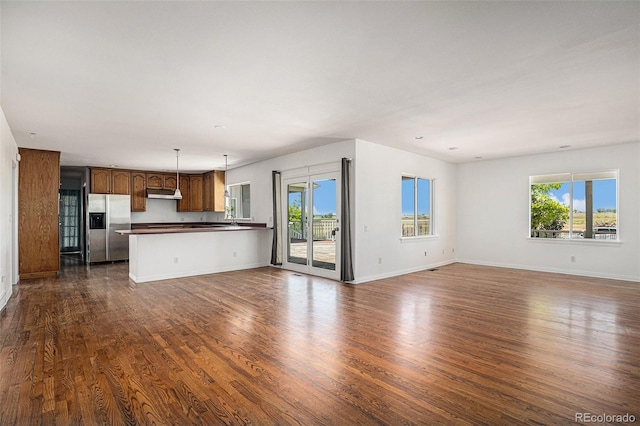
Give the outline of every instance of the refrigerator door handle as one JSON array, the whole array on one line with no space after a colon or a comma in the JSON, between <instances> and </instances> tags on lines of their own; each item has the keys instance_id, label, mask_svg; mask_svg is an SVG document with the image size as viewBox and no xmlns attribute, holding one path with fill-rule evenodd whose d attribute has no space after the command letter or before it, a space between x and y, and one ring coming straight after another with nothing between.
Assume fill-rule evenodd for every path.
<instances>
[{"instance_id":1,"label":"refrigerator door handle","mask_svg":"<svg viewBox=\"0 0 640 426\"><path fill-rule=\"evenodd\" d=\"M106 212L105 217L105 229L106 259L107 261L111 260L110 252L109 248L110 248L109 242L110 236L110 200L108 194L105 197L105 208Z\"/></svg>"}]
</instances>

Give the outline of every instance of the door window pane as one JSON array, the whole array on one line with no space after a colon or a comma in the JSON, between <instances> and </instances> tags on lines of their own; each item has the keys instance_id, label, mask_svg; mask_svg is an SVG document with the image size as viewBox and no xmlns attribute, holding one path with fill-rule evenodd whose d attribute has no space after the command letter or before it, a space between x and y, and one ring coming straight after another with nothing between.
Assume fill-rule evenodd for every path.
<instances>
[{"instance_id":1,"label":"door window pane","mask_svg":"<svg viewBox=\"0 0 640 426\"><path fill-rule=\"evenodd\" d=\"M313 235L312 254L313 252L312 266L325 269L335 270L336 266L336 232L338 232L337 221L336 196L336 179L314 180L312 184L313 214L313 218L312 231Z\"/></svg>"},{"instance_id":2,"label":"door window pane","mask_svg":"<svg viewBox=\"0 0 640 426\"><path fill-rule=\"evenodd\" d=\"M288 185L288 262L306 265L308 257L307 250L307 189L307 181Z\"/></svg>"}]
</instances>

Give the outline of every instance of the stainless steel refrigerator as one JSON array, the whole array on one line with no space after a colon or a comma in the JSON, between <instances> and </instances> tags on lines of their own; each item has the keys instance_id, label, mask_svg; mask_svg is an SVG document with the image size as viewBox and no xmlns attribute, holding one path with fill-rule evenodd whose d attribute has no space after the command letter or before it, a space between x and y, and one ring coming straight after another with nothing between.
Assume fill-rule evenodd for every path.
<instances>
[{"instance_id":1,"label":"stainless steel refrigerator","mask_svg":"<svg viewBox=\"0 0 640 426\"><path fill-rule=\"evenodd\" d=\"M114 231L119 230L131 230L130 195L119 195L89 194L87 210L87 263L126 260L129 256L129 242L128 235L120 235Z\"/></svg>"}]
</instances>

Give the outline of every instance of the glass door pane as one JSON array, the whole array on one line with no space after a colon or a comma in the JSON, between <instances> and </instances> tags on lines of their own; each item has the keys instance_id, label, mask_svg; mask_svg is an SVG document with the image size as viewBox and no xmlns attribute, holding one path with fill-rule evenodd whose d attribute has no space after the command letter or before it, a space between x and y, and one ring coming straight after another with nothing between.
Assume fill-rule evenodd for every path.
<instances>
[{"instance_id":1,"label":"glass door pane","mask_svg":"<svg viewBox=\"0 0 640 426\"><path fill-rule=\"evenodd\" d=\"M312 213L313 217L312 226L312 267L319 268L330 270L336 270L336 235L339 230L338 225L336 199L336 179L328 179L314 180L312 183L312 200L313 204Z\"/></svg>"},{"instance_id":2,"label":"glass door pane","mask_svg":"<svg viewBox=\"0 0 640 426\"><path fill-rule=\"evenodd\" d=\"M307 220L308 200L307 189L308 185L306 181L287 184L287 208L288 231L287 254L287 262L304 265L308 265L308 224Z\"/></svg>"},{"instance_id":3,"label":"glass door pane","mask_svg":"<svg viewBox=\"0 0 640 426\"><path fill-rule=\"evenodd\" d=\"M75 252L80 251L80 190L66 190L62 189L60 192L60 206L59 211L60 233L60 252Z\"/></svg>"}]
</instances>

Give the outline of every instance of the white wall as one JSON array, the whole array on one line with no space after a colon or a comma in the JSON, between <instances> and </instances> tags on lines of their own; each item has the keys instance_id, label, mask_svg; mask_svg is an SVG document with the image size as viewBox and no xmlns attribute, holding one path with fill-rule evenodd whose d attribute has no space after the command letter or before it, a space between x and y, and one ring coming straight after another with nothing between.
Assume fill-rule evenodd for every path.
<instances>
[{"instance_id":1,"label":"white wall","mask_svg":"<svg viewBox=\"0 0 640 426\"><path fill-rule=\"evenodd\" d=\"M458 165L458 210L457 214L458 250L458 260L462 262L628 280L640 281L640 219L640 143L633 143L607 147L527 156ZM596 171L609 169L619 169L619 197L618 224L621 243L575 240L569 241L529 239L529 176L562 172ZM571 262L571 256L575 256L575 262Z\"/></svg>"},{"instance_id":2,"label":"white wall","mask_svg":"<svg viewBox=\"0 0 640 426\"><path fill-rule=\"evenodd\" d=\"M368 142L356 140L355 173L356 178L355 207L356 218L353 230L355 237L355 274L357 283L413 272L451 263L455 260L456 236L456 166L450 163ZM403 174L434 179L434 196L433 211L436 236L426 238L401 240L401 178Z\"/></svg>"},{"instance_id":3,"label":"white wall","mask_svg":"<svg viewBox=\"0 0 640 426\"><path fill-rule=\"evenodd\" d=\"M449 163L359 140L348 140L264 161L229 171L227 178L229 184L251 181L251 208L254 221L267 223L269 227L273 226L271 186L271 170L285 171L337 161L344 157L353 158L352 178L353 190L352 197L353 221L352 228L355 282L359 283L429 268L453 262L455 258L455 208L456 166ZM435 217L438 237L408 241L400 239L401 207L401 177L403 172L435 179Z\"/></svg>"},{"instance_id":4,"label":"white wall","mask_svg":"<svg viewBox=\"0 0 640 426\"><path fill-rule=\"evenodd\" d=\"M17 198L14 188L17 183L17 166L16 157L18 149L3 112L0 108L0 310L5 306L12 292L12 284L16 284L18 279L17 272L17 248L13 241L16 230Z\"/></svg>"},{"instance_id":5,"label":"white wall","mask_svg":"<svg viewBox=\"0 0 640 426\"><path fill-rule=\"evenodd\" d=\"M268 227L273 227L272 176L272 171L276 170L283 171L309 166L339 161L344 157L353 158L355 154L355 143L352 139L330 144L324 146L274 158L238 168L229 170L226 181L228 185L245 182L250 182L251 214L254 222L266 223Z\"/></svg>"}]
</instances>

